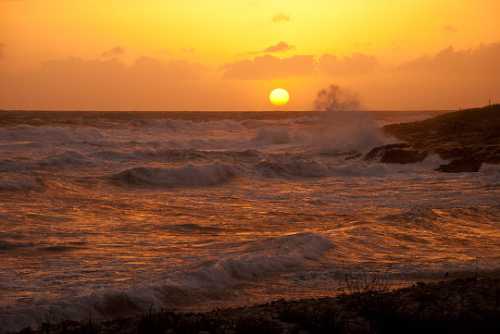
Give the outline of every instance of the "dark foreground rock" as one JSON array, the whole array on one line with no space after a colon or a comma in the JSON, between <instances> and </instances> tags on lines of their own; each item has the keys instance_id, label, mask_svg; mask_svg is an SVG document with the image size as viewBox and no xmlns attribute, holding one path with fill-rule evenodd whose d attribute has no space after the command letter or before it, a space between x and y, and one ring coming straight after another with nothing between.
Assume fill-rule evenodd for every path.
<instances>
[{"instance_id":1,"label":"dark foreground rock","mask_svg":"<svg viewBox=\"0 0 500 334\"><path fill-rule=\"evenodd\" d=\"M403 143L397 144L392 144L374 148L369 152L365 156L365 161L371 161L376 160L383 163L396 164L407 164L420 162L424 160L429 154L425 151L415 150L410 147L410 145Z\"/></svg>"},{"instance_id":2,"label":"dark foreground rock","mask_svg":"<svg viewBox=\"0 0 500 334\"><path fill-rule=\"evenodd\" d=\"M295 301L280 301L258 306L216 311L198 314L187 314L167 312L152 313L136 318L128 318L106 322L101 324L68 322L56 325L44 324L42 329L35 331L27 329L21 333L88 334L98 333L115 334L150 333L154 334L177 333L250 333L254 334L279 333L416 333L500 333L500 280L492 278L477 279L471 278L431 284L420 283L412 287L386 293L372 292L329 298Z\"/></svg>"},{"instance_id":3,"label":"dark foreground rock","mask_svg":"<svg viewBox=\"0 0 500 334\"><path fill-rule=\"evenodd\" d=\"M441 166L438 170L445 172L471 172L478 171L483 163L494 164L500 163L500 104L486 107L459 111L445 114L423 121L408 123L387 125L382 129L388 134L407 143L412 150L437 154L443 159L453 161L448 165Z\"/></svg>"}]
</instances>

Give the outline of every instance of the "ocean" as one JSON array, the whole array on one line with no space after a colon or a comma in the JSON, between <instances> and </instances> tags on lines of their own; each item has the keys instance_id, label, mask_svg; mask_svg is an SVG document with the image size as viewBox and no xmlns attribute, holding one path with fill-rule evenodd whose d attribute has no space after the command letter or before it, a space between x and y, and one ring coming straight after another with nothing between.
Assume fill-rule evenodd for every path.
<instances>
[{"instance_id":1,"label":"ocean","mask_svg":"<svg viewBox=\"0 0 500 334\"><path fill-rule=\"evenodd\" d=\"M201 310L252 304L283 298L292 299L335 295L346 290L346 277L366 277L391 286L410 284L417 280L441 277L452 272L500 269L500 166L484 165L479 173L444 174L433 170L444 162L435 155L418 164L392 165L365 161L362 156L375 147L397 141L380 132L381 125L430 118L437 112L356 112L334 113L294 112L233 113L173 112L157 113L43 112L0 112L0 332L60 319L107 318L119 311L144 312L150 309Z\"/></svg>"}]
</instances>

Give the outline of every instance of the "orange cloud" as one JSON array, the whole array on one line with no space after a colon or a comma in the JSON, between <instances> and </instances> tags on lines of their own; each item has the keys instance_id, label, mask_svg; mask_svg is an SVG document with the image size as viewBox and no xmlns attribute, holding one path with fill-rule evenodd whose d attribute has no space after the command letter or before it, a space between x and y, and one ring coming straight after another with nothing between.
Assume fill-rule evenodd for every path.
<instances>
[{"instance_id":1,"label":"orange cloud","mask_svg":"<svg viewBox=\"0 0 500 334\"><path fill-rule=\"evenodd\" d=\"M273 85L272 80L278 79L293 90L296 106L306 106L311 104L318 89L334 82L359 94L365 106L370 109L421 109L454 108L485 104L490 98L494 102L500 102L500 75L500 43L483 45L477 48L468 50L445 49L434 55L420 57L400 65L381 64L374 56L359 54L343 57L326 54L318 57L307 55L280 57L272 55L263 55L227 64L217 71L198 63L181 60L162 61L151 57L142 57L128 65L117 57L92 59L72 58L55 60L44 63L36 70L26 72L6 66L0 66L0 108L51 109L76 109L161 110L168 109L213 110L219 108L230 110L258 107L266 108L268 91Z\"/></svg>"},{"instance_id":2,"label":"orange cloud","mask_svg":"<svg viewBox=\"0 0 500 334\"><path fill-rule=\"evenodd\" d=\"M299 55L286 58L280 58L270 55L260 56L253 59L239 61L231 64L227 64L223 66L224 78L249 80L270 79L285 78L289 77L310 75L314 73L316 64L313 56L307 55Z\"/></svg>"},{"instance_id":3,"label":"orange cloud","mask_svg":"<svg viewBox=\"0 0 500 334\"><path fill-rule=\"evenodd\" d=\"M494 102L500 102L500 93L498 89L500 85L500 43L485 44L475 49L463 50L456 50L450 47L441 51L434 55L420 57L391 69L380 71L371 76L364 77L363 81L356 83L357 89L363 91L364 100L369 100L373 107L384 108L435 109L439 108L450 109L470 107L487 104L490 99Z\"/></svg>"},{"instance_id":4,"label":"orange cloud","mask_svg":"<svg viewBox=\"0 0 500 334\"><path fill-rule=\"evenodd\" d=\"M463 50L456 50L452 47L447 48L442 50L434 56L428 56L420 57L414 60L399 66L399 70L437 73L441 74L470 76L470 75L487 77L496 76L500 73L500 43L495 43L491 44L483 45L475 49Z\"/></svg>"},{"instance_id":5,"label":"orange cloud","mask_svg":"<svg viewBox=\"0 0 500 334\"><path fill-rule=\"evenodd\" d=\"M350 56L341 58L329 54L325 54L319 58L318 64L319 66L319 70L324 73L330 75L347 75L366 74L371 72L379 66L378 59L372 56L361 54L354 54Z\"/></svg>"},{"instance_id":6,"label":"orange cloud","mask_svg":"<svg viewBox=\"0 0 500 334\"><path fill-rule=\"evenodd\" d=\"M295 47L285 42L282 41L277 44L271 46L263 50L264 53L273 53L284 52L289 51L295 49Z\"/></svg>"},{"instance_id":7,"label":"orange cloud","mask_svg":"<svg viewBox=\"0 0 500 334\"><path fill-rule=\"evenodd\" d=\"M124 48L120 46L117 46L113 48L102 53L102 57L106 57L104 58L111 57L116 57L124 54L125 53L125 49Z\"/></svg>"},{"instance_id":8,"label":"orange cloud","mask_svg":"<svg viewBox=\"0 0 500 334\"><path fill-rule=\"evenodd\" d=\"M277 13L279 14L274 15L272 19L272 20L274 23L278 23L289 22L291 20L290 16L282 13Z\"/></svg>"},{"instance_id":9,"label":"orange cloud","mask_svg":"<svg viewBox=\"0 0 500 334\"><path fill-rule=\"evenodd\" d=\"M451 25L445 25L443 28L443 30L449 33L456 33L458 30L455 26Z\"/></svg>"},{"instance_id":10,"label":"orange cloud","mask_svg":"<svg viewBox=\"0 0 500 334\"><path fill-rule=\"evenodd\" d=\"M172 107L186 105L193 105L193 99L208 99L213 95L207 82L201 80L206 70L202 65L179 60L165 62L152 58L144 57L138 59L131 65L126 64L116 58L87 60L79 58L71 58L46 62L41 65L37 70L25 73L3 73L0 77L0 101L3 106L18 107L33 109L61 109L65 108L74 109L112 109L162 107Z\"/></svg>"}]
</instances>

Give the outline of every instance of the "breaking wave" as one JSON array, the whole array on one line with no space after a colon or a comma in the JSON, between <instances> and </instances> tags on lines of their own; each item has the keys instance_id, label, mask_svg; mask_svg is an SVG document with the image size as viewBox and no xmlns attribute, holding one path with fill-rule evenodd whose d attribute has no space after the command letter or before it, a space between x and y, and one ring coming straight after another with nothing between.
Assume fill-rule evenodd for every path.
<instances>
[{"instance_id":1,"label":"breaking wave","mask_svg":"<svg viewBox=\"0 0 500 334\"><path fill-rule=\"evenodd\" d=\"M37 163L42 167L64 167L79 166L92 165L93 163L89 158L78 152L74 151L67 151L60 154L49 156Z\"/></svg>"},{"instance_id":2,"label":"breaking wave","mask_svg":"<svg viewBox=\"0 0 500 334\"><path fill-rule=\"evenodd\" d=\"M328 176L330 172L328 167L314 160L302 159L282 159L281 161L263 160L256 165L256 170L262 175L266 177L302 177L306 178L309 177L323 177Z\"/></svg>"},{"instance_id":3,"label":"breaking wave","mask_svg":"<svg viewBox=\"0 0 500 334\"><path fill-rule=\"evenodd\" d=\"M332 242L324 236L313 233L301 233L287 236L266 239L253 242L244 248L237 254L227 256L210 264L201 267L194 271L189 273L186 278L194 287L206 286L224 288L230 287L238 284L244 281L250 281L265 277L272 274L287 272L303 268L310 262L319 260L325 252L333 247Z\"/></svg>"},{"instance_id":4,"label":"breaking wave","mask_svg":"<svg viewBox=\"0 0 500 334\"><path fill-rule=\"evenodd\" d=\"M141 167L128 169L112 176L112 180L117 181L120 185L134 186L171 187L186 187L213 186L223 184L228 182L236 176L235 168L224 164L214 163L215 164L198 165L188 164L181 167L163 168Z\"/></svg>"},{"instance_id":5,"label":"breaking wave","mask_svg":"<svg viewBox=\"0 0 500 334\"><path fill-rule=\"evenodd\" d=\"M190 270L169 272L165 273L165 281L148 286L140 286L124 291L102 291L101 293L58 301L46 305L15 309L0 314L0 320L4 325L4 330L19 330L39 322L39 318L49 313L66 320L83 320L91 314L98 320L119 315L130 314L140 314L154 306L160 308L177 304L199 303L205 296L217 294L224 294L242 284L252 284L257 280L276 274L287 273L302 270L321 260L325 253L333 247L332 241L321 235L313 233L300 233L291 235L271 238L251 242L238 248L238 251L212 262L204 263ZM114 312L119 309L118 313Z\"/></svg>"},{"instance_id":6,"label":"breaking wave","mask_svg":"<svg viewBox=\"0 0 500 334\"><path fill-rule=\"evenodd\" d=\"M46 187L42 179L37 177L23 176L12 176L6 175L8 176L0 176L0 192L5 191L43 191Z\"/></svg>"},{"instance_id":7,"label":"breaking wave","mask_svg":"<svg viewBox=\"0 0 500 334\"><path fill-rule=\"evenodd\" d=\"M61 142L65 143L86 142L98 142L103 139L103 135L97 128L89 127L80 127L76 128L70 127L40 126L20 125L19 126L4 128L0 128L0 141L15 142L26 142L46 143Z\"/></svg>"}]
</instances>

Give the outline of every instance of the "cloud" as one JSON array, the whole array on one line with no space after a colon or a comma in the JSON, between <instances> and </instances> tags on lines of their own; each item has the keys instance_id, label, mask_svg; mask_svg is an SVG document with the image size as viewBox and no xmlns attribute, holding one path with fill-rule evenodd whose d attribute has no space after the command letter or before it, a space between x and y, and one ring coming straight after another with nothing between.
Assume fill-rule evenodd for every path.
<instances>
[{"instance_id":1,"label":"cloud","mask_svg":"<svg viewBox=\"0 0 500 334\"><path fill-rule=\"evenodd\" d=\"M282 58L271 55L265 55L243 60L234 63L223 65L224 78L251 80L266 79L277 79L282 78L314 75L345 77L356 76L370 74L380 67L378 60L373 56L361 54L356 54L346 57L338 57L334 55L326 54L316 59L313 55L300 55ZM279 52L292 49L288 44L282 42L267 49L268 51Z\"/></svg>"},{"instance_id":2,"label":"cloud","mask_svg":"<svg viewBox=\"0 0 500 334\"><path fill-rule=\"evenodd\" d=\"M282 41L277 44L271 46L267 48L262 51L264 53L273 53L284 52L289 51L295 49L295 47L285 42Z\"/></svg>"},{"instance_id":3,"label":"cloud","mask_svg":"<svg viewBox=\"0 0 500 334\"><path fill-rule=\"evenodd\" d=\"M448 33L454 33L458 32L458 30L455 26L451 25L445 25L444 27L443 25L443 30Z\"/></svg>"},{"instance_id":4,"label":"cloud","mask_svg":"<svg viewBox=\"0 0 500 334\"><path fill-rule=\"evenodd\" d=\"M119 46L117 46L113 48L102 53L102 57L108 58L109 57L117 57L123 55L126 51L123 47Z\"/></svg>"},{"instance_id":5,"label":"cloud","mask_svg":"<svg viewBox=\"0 0 500 334\"><path fill-rule=\"evenodd\" d=\"M330 75L336 75L345 76L354 75L367 74L375 70L380 65L376 57L368 55L356 53L346 57L341 58L334 55L326 54L320 57L318 62L319 70L323 73Z\"/></svg>"},{"instance_id":6,"label":"cloud","mask_svg":"<svg viewBox=\"0 0 500 334\"><path fill-rule=\"evenodd\" d=\"M202 65L181 60L162 61L154 58L144 57L138 59L129 65L116 58L85 59L73 57L73 58L51 60L42 64L35 70L23 73L8 73L4 76L0 76L0 100L4 105L21 106L25 108L60 109L88 109L115 108L119 109L136 107L193 105L193 99L198 97L209 99L211 95L202 91L211 91L210 85L206 82L201 82L205 74L205 69ZM197 96L192 97L195 91Z\"/></svg>"},{"instance_id":7,"label":"cloud","mask_svg":"<svg viewBox=\"0 0 500 334\"><path fill-rule=\"evenodd\" d=\"M272 22L277 23L283 23L290 22L291 20L290 16L283 13L279 13L275 15L274 15L272 19Z\"/></svg>"},{"instance_id":8,"label":"cloud","mask_svg":"<svg viewBox=\"0 0 500 334\"><path fill-rule=\"evenodd\" d=\"M265 55L250 59L244 60L229 64L223 65L224 78L233 79L251 80L270 79L285 78L289 77L310 75L314 73L316 64L314 57L309 55L299 55L286 58L280 58L270 55Z\"/></svg>"},{"instance_id":9,"label":"cloud","mask_svg":"<svg viewBox=\"0 0 500 334\"><path fill-rule=\"evenodd\" d=\"M373 108L438 109L451 109L471 107L487 104L490 98L493 102L500 102L500 75L500 42L491 44L485 44L472 49L458 50L451 47L446 48L432 55L422 56L397 66L379 71L355 84L363 94L364 101L368 101Z\"/></svg>"},{"instance_id":10,"label":"cloud","mask_svg":"<svg viewBox=\"0 0 500 334\"><path fill-rule=\"evenodd\" d=\"M455 50L452 46L442 50L435 55L431 56L424 56L405 63L397 68L401 71L407 71L430 72L440 74L446 74L456 76L482 76L489 77L493 75L497 76L500 71L500 43L495 43L478 46L478 48L465 50Z\"/></svg>"},{"instance_id":11,"label":"cloud","mask_svg":"<svg viewBox=\"0 0 500 334\"><path fill-rule=\"evenodd\" d=\"M197 63L193 63L182 60L175 60L165 63L157 59L149 57L141 57L136 60L134 64L130 66L129 70L136 76L145 77L162 77L177 81L182 80L198 80L205 69L203 65Z\"/></svg>"}]
</instances>

